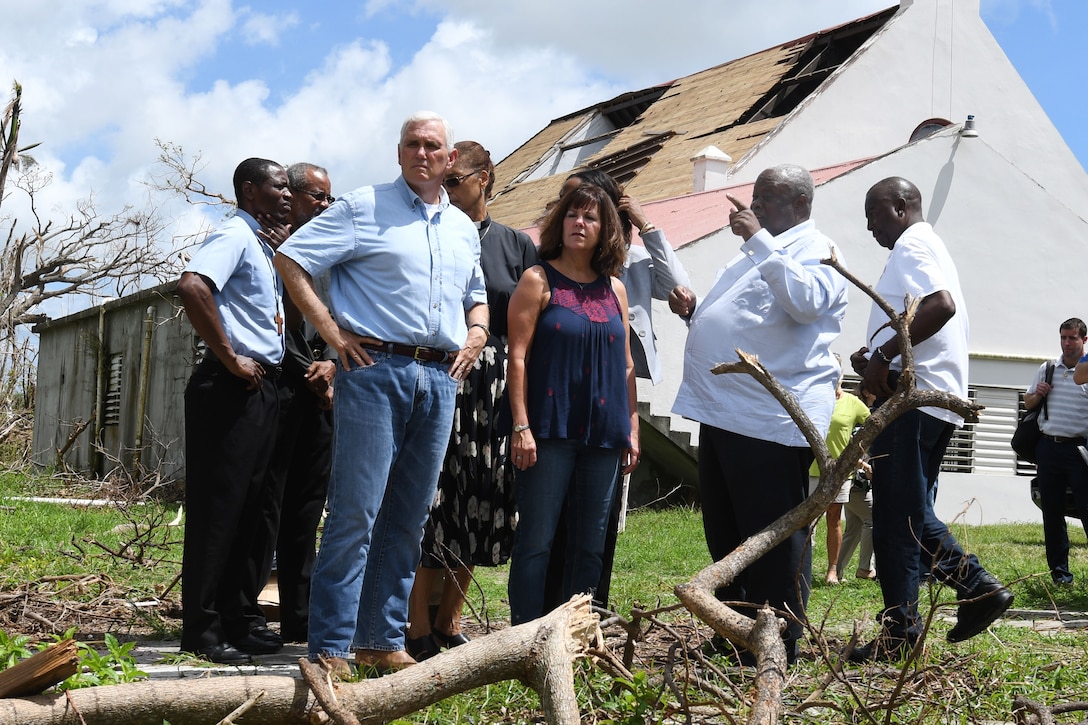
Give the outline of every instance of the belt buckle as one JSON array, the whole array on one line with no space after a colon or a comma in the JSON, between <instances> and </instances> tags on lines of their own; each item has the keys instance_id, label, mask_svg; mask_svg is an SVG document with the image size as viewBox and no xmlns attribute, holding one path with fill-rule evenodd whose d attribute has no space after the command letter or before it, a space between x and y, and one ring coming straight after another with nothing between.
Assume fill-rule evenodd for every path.
<instances>
[{"instance_id":1,"label":"belt buckle","mask_svg":"<svg viewBox=\"0 0 1088 725\"><path fill-rule=\"evenodd\" d=\"M427 358L421 356L426 353L427 349L416 345L413 349L413 353L412 358L418 361L427 361Z\"/></svg>"}]
</instances>

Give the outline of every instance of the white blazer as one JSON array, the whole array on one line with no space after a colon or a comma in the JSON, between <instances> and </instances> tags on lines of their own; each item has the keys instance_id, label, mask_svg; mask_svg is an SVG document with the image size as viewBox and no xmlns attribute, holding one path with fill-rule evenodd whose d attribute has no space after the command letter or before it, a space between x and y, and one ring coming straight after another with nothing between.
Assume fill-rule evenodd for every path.
<instances>
[{"instance_id":1,"label":"white blazer","mask_svg":"<svg viewBox=\"0 0 1088 725\"><path fill-rule=\"evenodd\" d=\"M620 278L626 288L628 297L631 346L637 377L650 379L655 386L662 380L661 366L658 359L651 317L651 299L667 300L672 289L678 285L690 286L690 279L661 229L654 229L641 236L644 248L632 245L629 249Z\"/></svg>"}]
</instances>

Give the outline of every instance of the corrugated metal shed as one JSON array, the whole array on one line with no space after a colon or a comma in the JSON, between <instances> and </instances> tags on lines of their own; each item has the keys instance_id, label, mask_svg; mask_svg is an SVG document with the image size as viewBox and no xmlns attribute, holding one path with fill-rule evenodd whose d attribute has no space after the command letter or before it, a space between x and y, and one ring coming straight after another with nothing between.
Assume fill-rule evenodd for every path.
<instances>
[{"instance_id":1,"label":"corrugated metal shed","mask_svg":"<svg viewBox=\"0 0 1088 725\"><path fill-rule=\"evenodd\" d=\"M137 460L145 471L158 469L167 479L183 475L183 392L195 359L198 341L174 294L174 282L37 325L33 331L39 335L39 349L33 447L34 462L45 467L57 464L57 454L82 423L89 423L63 456L63 464L91 475L105 475L121 465L131 472ZM149 353L144 376L145 339ZM145 393L141 417L141 390Z\"/></svg>"}]
</instances>

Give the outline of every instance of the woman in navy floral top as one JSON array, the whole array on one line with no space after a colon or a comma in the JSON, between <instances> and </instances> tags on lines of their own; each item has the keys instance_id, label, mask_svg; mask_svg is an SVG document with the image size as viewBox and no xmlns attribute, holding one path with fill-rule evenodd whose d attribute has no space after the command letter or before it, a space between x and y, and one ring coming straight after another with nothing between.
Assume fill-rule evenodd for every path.
<instances>
[{"instance_id":1,"label":"woman in navy floral top","mask_svg":"<svg viewBox=\"0 0 1088 725\"><path fill-rule=\"evenodd\" d=\"M627 295L617 276L624 262L625 245L616 208L605 192L595 186L583 185L566 194L548 215L541 230L540 264L525 271L510 302L508 389L513 425L511 453L516 470L515 493L519 516L508 583L512 623L517 624L542 616L545 576L556 526L565 503L567 527L563 596L592 591L599 579L607 518L618 470L633 471L639 459L638 424L634 367L629 345Z\"/></svg>"}]
</instances>

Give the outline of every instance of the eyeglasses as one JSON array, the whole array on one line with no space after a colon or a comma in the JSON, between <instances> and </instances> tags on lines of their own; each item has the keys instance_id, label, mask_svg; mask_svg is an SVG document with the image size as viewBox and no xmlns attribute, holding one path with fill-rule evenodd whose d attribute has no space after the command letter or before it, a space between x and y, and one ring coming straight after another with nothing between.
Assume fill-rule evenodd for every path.
<instances>
[{"instance_id":1,"label":"eyeglasses","mask_svg":"<svg viewBox=\"0 0 1088 725\"><path fill-rule=\"evenodd\" d=\"M456 188L467 178L476 174L480 173L481 170L477 170L460 176L445 178L442 183L448 189Z\"/></svg>"},{"instance_id":2,"label":"eyeglasses","mask_svg":"<svg viewBox=\"0 0 1088 725\"><path fill-rule=\"evenodd\" d=\"M294 189L292 190L304 193L310 196L319 203L326 202L331 205L337 199L333 196L322 192L317 192L304 189Z\"/></svg>"}]
</instances>

